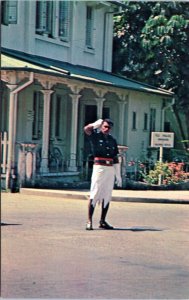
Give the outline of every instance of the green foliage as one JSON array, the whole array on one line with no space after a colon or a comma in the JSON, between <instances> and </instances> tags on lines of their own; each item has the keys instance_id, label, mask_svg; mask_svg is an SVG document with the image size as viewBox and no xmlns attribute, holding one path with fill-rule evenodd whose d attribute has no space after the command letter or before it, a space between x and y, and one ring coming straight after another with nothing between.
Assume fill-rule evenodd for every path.
<instances>
[{"instance_id":1,"label":"green foliage","mask_svg":"<svg viewBox=\"0 0 189 300\"><path fill-rule=\"evenodd\" d=\"M166 185L179 183L183 182L187 179L189 178L189 173L184 172L183 169L184 163L174 163L176 162L169 163L157 162L154 167L154 169L149 171L149 174L146 174L142 173L145 182L146 182L150 184L158 184L159 180L159 176L161 176L162 179L162 183Z\"/></svg>"},{"instance_id":2,"label":"green foliage","mask_svg":"<svg viewBox=\"0 0 189 300\"><path fill-rule=\"evenodd\" d=\"M136 2L125 1L126 8L123 14L115 18L113 68L113 72L123 75L127 77L169 90L175 92L176 103L174 107L175 111L181 110L184 113L186 122L188 125L188 135L183 137L183 139L188 139L189 135L189 104L189 53L188 49L189 41L189 3L185 2L170 1L154 2L144 2L140 1Z\"/></svg>"},{"instance_id":3,"label":"green foliage","mask_svg":"<svg viewBox=\"0 0 189 300\"><path fill-rule=\"evenodd\" d=\"M114 43L113 68L113 72L122 74L135 79L135 73L136 75L143 65L144 50L141 47L141 39L140 35L143 28L145 24L145 20L149 18L151 12L149 8L148 10L149 3L129 2L126 6L125 13L119 16L115 17L114 24Z\"/></svg>"}]
</instances>

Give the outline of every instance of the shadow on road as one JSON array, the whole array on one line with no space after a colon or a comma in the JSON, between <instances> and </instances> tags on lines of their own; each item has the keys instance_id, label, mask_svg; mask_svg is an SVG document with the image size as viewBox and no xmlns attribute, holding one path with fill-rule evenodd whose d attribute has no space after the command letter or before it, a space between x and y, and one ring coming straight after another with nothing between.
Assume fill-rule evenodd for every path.
<instances>
[{"instance_id":1,"label":"shadow on road","mask_svg":"<svg viewBox=\"0 0 189 300\"><path fill-rule=\"evenodd\" d=\"M119 228L114 227L114 228L110 230L119 231L132 231L136 232L145 231L163 231L164 229L153 228L149 227L135 227L121 228L117 227ZM104 229L100 229L98 230L102 230Z\"/></svg>"},{"instance_id":2,"label":"shadow on road","mask_svg":"<svg viewBox=\"0 0 189 300\"><path fill-rule=\"evenodd\" d=\"M21 224L16 224L6 223L2 223L1 221L1 226L14 226L23 225Z\"/></svg>"}]
</instances>

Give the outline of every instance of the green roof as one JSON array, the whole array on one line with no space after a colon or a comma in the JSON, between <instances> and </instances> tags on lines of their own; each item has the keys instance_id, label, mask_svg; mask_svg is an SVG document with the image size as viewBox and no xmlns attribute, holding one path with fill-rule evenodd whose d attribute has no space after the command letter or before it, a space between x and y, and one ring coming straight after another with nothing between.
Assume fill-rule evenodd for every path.
<instances>
[{"instance_id":1,"label":"green roof","mask_svg":"<svg viewBox=\"0 0 189 300\"><path fill-rule=\"evenodd\" d=\"M129 90L133 90L147 93L151 93L168 97L172 97L174 94L166 90L152 86L120 76L116 75L112 73L99 70L78 65L75 65L51 59L43 57L31 55L22 52L11 50L5 49L1 49L1 70L24 70L43 73L47 73L56 76L61 76L78 80L86 81L92 83L96 83L125 89Z\"/></svg>"}]
</instances>

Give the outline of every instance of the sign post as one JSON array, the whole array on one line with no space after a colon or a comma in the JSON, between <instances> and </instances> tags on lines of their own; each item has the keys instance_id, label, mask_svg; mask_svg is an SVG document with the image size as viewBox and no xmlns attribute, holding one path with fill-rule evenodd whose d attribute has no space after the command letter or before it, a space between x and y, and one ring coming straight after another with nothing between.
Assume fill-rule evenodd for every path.
<instances>
[{"instance_id":1,"label":"sign post","mask_svg":"<svg viewBox=\"0 0 189 300\"><path fill-rule=\"evenodd\" d=\"M163 160L163 146L160 146L159 157L159 161L162 162Z\"/></svg>"},{"instance_id":2,"label":"sign post","mask_svg":"<svg viewBox=\"0 0 189 300\"><path fill-rule=\"evenodd\" d=\"M162 162L163 160L163 148L173 148L174 144L174 133L170 132L151 132L151 147L159 147L159 162ZM158 184L161 185L162 180L162 176L160 173Z\"/></svg>"}]
</instances>

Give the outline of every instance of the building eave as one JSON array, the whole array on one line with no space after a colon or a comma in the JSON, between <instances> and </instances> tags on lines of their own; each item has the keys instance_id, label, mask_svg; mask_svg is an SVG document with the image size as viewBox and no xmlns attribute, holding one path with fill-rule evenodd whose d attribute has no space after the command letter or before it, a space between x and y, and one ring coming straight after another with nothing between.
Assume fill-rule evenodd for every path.
<instances>
[{"instance_id":1,"label":"building eave","mask_svg":"<svg viewBox=\"0 0 189 300\"><path fill-rule=\"evenodd\" d=\"M16 51L4 49L2 49L1 58L1 70L9 70L34 72L43 74L48 74L54 76L83 81L101 85L110 86L116 88L148 93L166 97L173 97L174 93L163 89L152 86L120 76L112 73L90 68L78 65L74 65L58 61L37 56L30 55Z\"/></svg>"}]
</instances>

